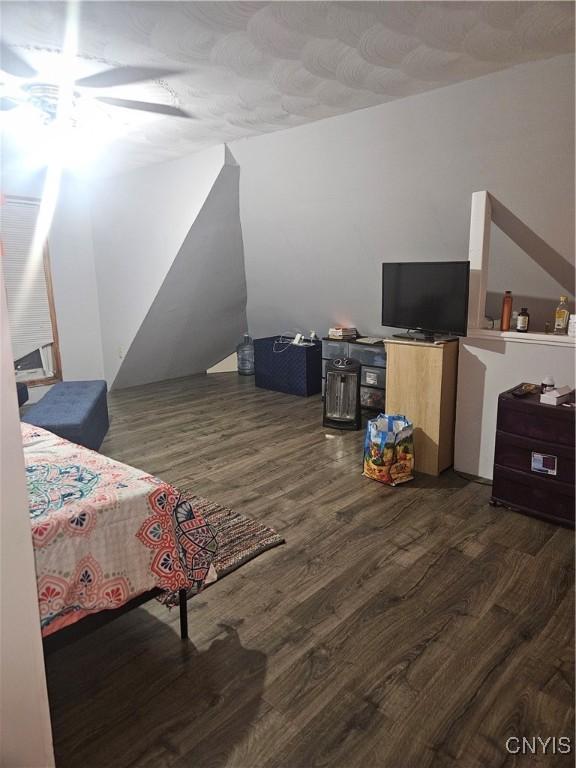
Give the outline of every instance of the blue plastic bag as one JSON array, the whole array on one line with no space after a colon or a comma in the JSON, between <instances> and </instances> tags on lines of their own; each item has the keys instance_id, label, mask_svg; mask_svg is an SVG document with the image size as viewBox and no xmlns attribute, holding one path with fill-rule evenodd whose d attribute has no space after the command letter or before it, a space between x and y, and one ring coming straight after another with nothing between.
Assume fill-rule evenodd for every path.
<instances>
[{"instance_id":1,"label":"blue plastic bag","mask_svg":"<svg viewBox=\"0 0 576 768\"><path fill-rule=\"evenodd\" d=\"M380 414L374 419L368 421L364 446L364 467L363 474L367 477L392 486L414 479L414 454L413 425L406 416L397 414L392 415Z\"/></svg>"}]
</instances>

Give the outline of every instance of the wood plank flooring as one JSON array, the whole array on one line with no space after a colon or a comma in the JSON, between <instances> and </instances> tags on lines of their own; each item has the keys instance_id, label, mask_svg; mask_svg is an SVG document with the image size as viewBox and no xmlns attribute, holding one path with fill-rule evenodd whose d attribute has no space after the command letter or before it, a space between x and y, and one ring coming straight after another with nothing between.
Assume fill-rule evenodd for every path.
<instances>
[{"instance_id":1,"label":"wood plank flooring","mask_svg":"<svg viewBox=\"0 0 576 768\"><path fill-rule=\"evenodd\" d=\"M256 389L252 380L231 374L213 374L140 387L110 394L111 428L101 452L271 524L285 536L288 544L266 553L189 602L191 642L182 644L178 636L178 614L152 602L46 658L58 768L308 768L476 768L573 765L573 754L508 755L504 744L510 736L574 738L574 571L573 532L487 505L490 488L466 482L450 471L436 479L423 476L404 486L390 489L360 476L362 433L342 433L322 428L320 397L304 399Z\"/></svg>"}]
</instances>

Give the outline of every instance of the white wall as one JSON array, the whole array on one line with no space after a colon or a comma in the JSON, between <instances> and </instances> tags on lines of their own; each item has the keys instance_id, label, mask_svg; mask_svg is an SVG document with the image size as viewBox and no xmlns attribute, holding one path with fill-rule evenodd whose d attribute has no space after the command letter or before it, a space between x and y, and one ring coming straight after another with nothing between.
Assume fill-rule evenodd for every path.
<instances>
[{"instance_id":1,"label":"white wall","mask_svg":"<svg viewBox=\"0 0 576 768\"><path fill-rule=\"evenodd\" d=\"M351 322L365 333L380 334L381 266L382 261L467 259L471 192L488 189L555 249L573 262L574 160L573 55L520 66L467 82L285 131L235 142L230 147L241 168L240 197L248 292L248 320L251 334L260 336L292 329L325 331L333 322ZM557 296L558 286L541 270L525 264L523 254L504 236L493 238L494 271L488 285L495 290L520 288L524 294Z\"/></svg>"},{"instance_id":2,"label":"white wall","mask_svg":"<svg viewBox=\"0 0 576 768\"><path fill-rule=\"evenodd\" d=\"M238 201L239 167L224 165L182 244L161 286L121 365L114 383L117 388L201 373L230 355L246 330L246 287Z\"/></svg>"},{"instance_id":3,"label":"white wall","mask_svg":"<svg viewBox=\"0 0 576 768\"><path fill-rule=\"evenodd\" d=\"M458 392L454 465L456 470L491 480L493 473L493 467L498 398L498 394L524 382L539 384L546 375L551 375L557 385L575 386L575 345L567 343L561 346L552 341L535 344L494 339L467 338L460 341L458 381Z\"/></svg>"},{"instance_id":4,"label":"white wall","mask_svg":"<svg viewBox=\"0 0 576 768\"><path fill-rule=\"evenodd\" d=\"M85 185L76 181L73 177L65 175L62 180L60 191L48 239L54 297L63 374L63 378L70 380L95 379L104 377L99 310L93 248L90 204ZM26 173L17 154L2 157L2 194L42 198L44 172ZM30 402L35 402L47 391L47 387L30 388Z\"/></svg>"},{"instance_id":5,"label":"white wall","mask_svg":"<svg viewBox=\"0 0 576 768\"><path fill-rule=\"evenodd\" d=\"M62 359L63 375L66 380L103 378L103 362L99 310L93 247L90 202L85 185L66 178L63 184L49 235L49 244L53 281L53 287Z\"/></svg>"},{"instance_id":6,"label":"white wall","mask_svg":"<svg viewBox=\"0 0 576 768\"><path fill-rule=\"evenodd\" d=\"M221 211L211 204L211 223L206 212L191 248L200 248L209 239L212 251L197 259L189 252L189 269L200 278L194 285L193 275L188 275L188 285L194 287L195 308L192 333L197 336L195 361L179 353L186 348L174 338L164 335L164 343L171 340L178 349L168 361L169 345L162 343L163 363L141 333L126 365L121 386L203 370L232 352L246 327L246 290L238 206L238 169L223 145L198 154L93 182L64 176L49 236L49 246L64 379L106 378L112 385L181 248L223 169L232 195ZM41 198L44 173L26 174L23 159L14 149L2 151L3 193ZM163 333L177 332L171 323L166 324L153 313L146 327L155 319L154 339L162 341ZM30 402L35 402L47 391L46 387L30 388ZM212 281L207 280L207 265L216 266ZM147 369L157 359L156 374ZM164 290L163 303L172 301ZM206 332L218 330L218 339Z\"/></svg>"},{"instance_id":7,"label":"white wall","mask_svg":"<svg viewBox=\"0 0 576 768\"><path fill-rule=\"evenodd\" d=\"M192 224L202 207L225 161L225 147L218 146L192 156L150 166L104 180L95 185L92 198L94 243L105 374L109 384L113 383L123 360L158 292Z\"/></svg>"},{"instance_id":8,"label":"white wall","mask_svg":"<svg viewBox=\"0 0 576 768\"><path fill-rule=\"evenodd\" d=\"M21 436L7 315L3 277L0 272L0 330L1 336L0 361L0 609L0 765L6 768L49 768L54 765L54 760L41 635L34 562Z\"/></svg>"}]
</instances>

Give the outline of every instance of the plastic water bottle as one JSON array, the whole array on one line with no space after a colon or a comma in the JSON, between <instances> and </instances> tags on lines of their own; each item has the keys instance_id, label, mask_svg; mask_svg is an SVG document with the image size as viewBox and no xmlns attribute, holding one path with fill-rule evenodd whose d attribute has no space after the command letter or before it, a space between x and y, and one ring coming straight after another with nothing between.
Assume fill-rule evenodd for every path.
<instances>
[{"instance_id":1,"label":"plastic water bottle","mask_svg":"<svg viewBox=\"0 0 576 768\"><path fill-rule=\"evenodd\" d=\"M252 338L247 334L245 334L242 343L237 346L237 359L238 373L241 375L254 375L255 371L254 366L254 347Z\"/></svg>"}]
</instances>

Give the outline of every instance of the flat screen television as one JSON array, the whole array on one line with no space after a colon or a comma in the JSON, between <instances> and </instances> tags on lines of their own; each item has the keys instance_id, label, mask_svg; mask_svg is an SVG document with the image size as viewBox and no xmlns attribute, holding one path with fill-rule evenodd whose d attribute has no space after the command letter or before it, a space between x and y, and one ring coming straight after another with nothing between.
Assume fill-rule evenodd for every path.
<instances>
[{"instance_id":1,"label":"flat screen television","mask_svg":"<svg viewBox=\"0 0 576 768\"><path fill-rule=\"evenodd\" d=\"M382 325L407 329L420 334L398 334L402 338L423 338L430 340L439 335L450 335L465 336L467 332L467 324L469 281L469 261L445 261L441 262L415 262L383 263L382 268Z\"/></svg>"}]
</instances>

